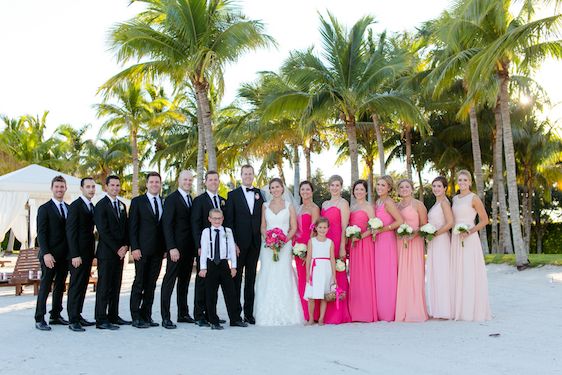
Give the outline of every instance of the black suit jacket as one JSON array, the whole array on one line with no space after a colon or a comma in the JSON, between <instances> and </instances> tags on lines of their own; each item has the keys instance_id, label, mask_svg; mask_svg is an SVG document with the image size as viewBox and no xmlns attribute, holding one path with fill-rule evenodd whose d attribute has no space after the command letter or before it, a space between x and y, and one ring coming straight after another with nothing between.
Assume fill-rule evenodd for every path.
<instances>
[{"instance_id":1,"label":"black suit jacket","mask_svg":"<svg viewBox=\"0 0 562 375\"><path fill-rule=\"evenodd\" d=\"M118 200L120 213L118 218L116 214L109 197L105 196L95 205L95 220L96 226L99 236L99 240L97 248L96 257L100 259L119 259L117 252L122 246L128 246L129 244L127 211L124 203Z\"/></svg>"},{"instance_id":2,"label":"black suit jacket","mask_svg":"<svg viewBox=\"0 0 562 375\"><path fill-rule=\"evenodd\" d=\"M162 227L162 221L158 218L155 215L150 202L146 194L135 197L131 202L129 222L129 227L131 250L141 249L142 255L162 255L165 251L165 242Z\"/></svg>"},{"instance_id":3,"label":"black suit jacket","mask_svg":"<svg viewBox=\"0 0 562 375\"><path fill-rule=\"evenodd\" d=\"M84 259L93 259L95 251L94 222L94 214L80 196L70 204L66 224L66 233L68 244L68 254L67 258L70 259L77 257L81 257Z\"/></svg>"},{"instance_id":4,"label":"black suit jacket","mask_svg":"<svg viewBox=\"0 0 562 375\"><path fill-rule=\"evenodd\" d=\"M225 209L225 226L231 228L233 231L235 241L240 249L247 249L252 243L257 250L260 247L261 237L260 229L261 225L262 207L264 200L260 190L257 188L254 194L254 200L255 198L253 213L251 213L242 187L238 187L230 192L229 191ZM255 199L256 195L259 198Z\"/></svg>"},{"instance_id":5,"label":"black suit jacket","mask_svg":"<svg viewBox=\"0 0 562 375\"><path fill-rule=\"evenodd\" d=\"M37 237L40 249L39 256L41 258L46 254L51 254L57 260L65 260L68 254L68 246L65 227L67 222L61 217L59 209L52 200L50 200L39 207L37 218L37 227L38 233ZM68 212L69 205L64 203Z\"/></svg>"},{"instance_id":6,"label":"black suit jacket","mask_svg":"<svg viewBox=\"0 0 562 375\"><path fill-rule=\"evenodd\" d=\"M196 197L193 202L192 213L191 217L192 229L192 233L195 245L197 249L200 247L201 234L204 229L210 227L210 223L208 219L209 215L209 211L214 208L213 202L206 191L204 193ZM227 201L222 197L218 195L219 204L221 209L224 210L225 205Z\"/></svg>"},{"instance_id":7,"label":"black suit jacket","mask_svg":"<svg viewBox=\"0 0 562 375\"><path fill-rule=\"evenodd\" d=\"M181 254L193 254L195 246L193 240L191 222L191 214L192 208L188 206L186 201L178 190L167 196L163 207L162 224L167 250L177 248Z\"/></svg>"}]
</instances>

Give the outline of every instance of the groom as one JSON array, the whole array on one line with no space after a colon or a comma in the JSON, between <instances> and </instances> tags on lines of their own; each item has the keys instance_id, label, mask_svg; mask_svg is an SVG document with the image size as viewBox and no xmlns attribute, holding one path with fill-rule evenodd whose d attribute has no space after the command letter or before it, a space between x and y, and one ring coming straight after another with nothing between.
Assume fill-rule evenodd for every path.
<instances>
[{"instance_id":1,"label":"groom","mask_svg":"<svg viewBox=\"0 0 562 375\"><path fill-rule=\"evenodd\" d=\"M260 189L253 187L254 177L254 168L249 164L242 166L241 171L242 186L235 189L228 194L225 210L225 226L233 230L234 238L237 248L238 259L237 266L238 271L234 280L238 301L240 301L242 276L244 272L244 300L243 309L245 322L256 324L253 314L254 298L254 288L257 265L261 244L261 235L260 231L263 199Z\"/></svg>"}]
</instances>

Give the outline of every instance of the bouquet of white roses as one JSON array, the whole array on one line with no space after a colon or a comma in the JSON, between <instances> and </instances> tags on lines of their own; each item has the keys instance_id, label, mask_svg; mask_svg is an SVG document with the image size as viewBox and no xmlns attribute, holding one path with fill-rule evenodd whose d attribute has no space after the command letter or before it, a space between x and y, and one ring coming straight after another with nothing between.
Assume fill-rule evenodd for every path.
<instances>
[{"instance_id":1,"label":"bouquet of white roses","mask_svg":"<svg viewBox=\"0 0 562 375\"><path fill-rule=\"evenodd\" d=\"M469 234L469 230L470 230L469 226L465 224L457 224L453 229L453 234L458 235L462 234L463 233ZM464 247L464 239L462 239L461 242L461 246Z\"/></svg>"},{"instance_id":2,"label":"bouquet of white roses","mask_svg":"<svg viewBox=\"0 0 562 375\"><path fill-rule=\"evenodd\" d=\"M405 223L400 225L396 232L399 237L403 239L404 247L404 248L408 248L407 242L405 238L413 234L414 231L412 227Z\"/></svg>"},{"instance_id":3,"label":"bouquet of white roses","mask_svg":"<svg viewBox=\"0 0 562 375\"><path fill-rule=\"evenodd\" d=\"M368 220L368 226L371 231L381 229L384 225L382 221L382 220L377 217L375 217ZM373 240L375 239L376 233L373 233L372 236Z\"/></svg>"},{"instance_id":4,"label":"bouquet of white roses","mask_svg":"<svg viewBox=\"0 0 562 375\"><path fill-rule=\"evenodd\" d=\"M347 268L345 261L340 259L336 259L335 266L336 271L339 272L345 272Z\"/></svg>"},{"instance_id":5,"label":"bouquet of white roses","mask_svg":"<svg viewBox=\"0 0 562 375\"><path fill-rule=\"evenodd\" d=\"M298 257L304 260L305 258L306 260L307 250L307 246L304 244L300 243L296 243L293 247L293 249L292 251L294 256Z\"/></svg>"},{"instance_id":6,"label":"bouquet of white roses","mask_svg":"<svg viewBox=\"0 0 562 375\"><path fill-rule=\"evenodd\" d=\"M419 229L419 233L421 237L425 238L427 242L431 241L434 237L437 230L432 224L428 223L427 223Z\"/></svg>"},{"instance_id":7,"label":"bouquet of white roses","mask_svg":"<svg viewBox=\"0 0 562 375\"><path fill-rule=\"evenodd\" d=\"M361 228L356 225L351 225L353 226L348 226L345 231L345 234L347 238L355 238L360 239L361 237Z\"/></svg>"}]
</instances>

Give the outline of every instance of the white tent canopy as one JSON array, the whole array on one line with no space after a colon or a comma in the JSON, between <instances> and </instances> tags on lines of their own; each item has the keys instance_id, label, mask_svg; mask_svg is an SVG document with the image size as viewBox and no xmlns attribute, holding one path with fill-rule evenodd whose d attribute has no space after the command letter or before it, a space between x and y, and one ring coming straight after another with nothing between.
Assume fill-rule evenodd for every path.
<instances>
[{"instance_id":1,"label":"white tent canopy","mask_svg":"<svg viewBox=\"0 0 562 375\"><path fill-rule=\"evenodd\" d=\"M55 176L62 175L67 181L67 192L64 200L69 203L80 196L80 179L39 165L33 164L0 177L0 242L4 237L7 231L11 229L16 238L25 246L34 242L37 235L36 219L38 207L50 199L53 195L50 189L52 180ZM100 185L96 183L96 195L93 200L94 204L105 195Z\"/></svg>"}]
</instances>

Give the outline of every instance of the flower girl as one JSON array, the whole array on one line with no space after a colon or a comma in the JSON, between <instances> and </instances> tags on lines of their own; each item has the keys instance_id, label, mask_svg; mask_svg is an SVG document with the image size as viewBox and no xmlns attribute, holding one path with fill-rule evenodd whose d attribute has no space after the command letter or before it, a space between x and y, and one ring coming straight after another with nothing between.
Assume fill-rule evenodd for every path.
<instances>
[{"instance_id":1,"label":"flower girl","mask_svg":"<svg viewBox=\"0 0 562 375\"><path fill-rule=\"evenodd\" d=\"M327 303L325 295L331 292L331 288L335 283L335 267L334 246L332 241L326 236L329 226L328 218L320 217L316 220L314 231L315 236L309 240L306 264L307 273L306 277L307 281L304 297L308 301L309 315L308 325L314 324L314 316L315 300L320 300L320 312L318 324L323 326Z\"/></svg>"}]
</instances>

